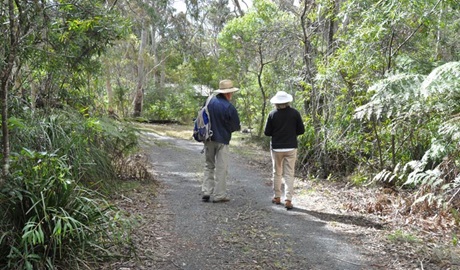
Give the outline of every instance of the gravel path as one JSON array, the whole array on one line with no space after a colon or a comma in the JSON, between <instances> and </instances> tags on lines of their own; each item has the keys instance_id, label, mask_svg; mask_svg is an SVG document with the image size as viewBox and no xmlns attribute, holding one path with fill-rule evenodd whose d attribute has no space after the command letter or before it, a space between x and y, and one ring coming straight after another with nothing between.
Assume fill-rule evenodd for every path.
<instances>
[{"instance_id":1,"label":"gravel path","mask_svg":"<svg viewBox=\"0 0 460 270\"><path fill-rule=\"evenodd\" d=\"M202 144L191 141L170 138L148 133L144 143L155 171L155 177L160 183L158 197L144 197L150 186L131 195L126 203L137 205L141 212L141 227L147 234L133 238L134 245L146 247L137 252L137 260L111 265L110 269L285 269L373 269L372 265L366 262L358 247L350 243L346 234L337 233L327 226L327 216L304 208L294 200L295 209L288 211L281 205L272 205L271 200L270 167L262 168L234 154L230 145L231 159L228 183L228 194L232 201L225 203L205 203L201 201L200 184L203 173L203 163Z\"/></svg>"}]
</instances>

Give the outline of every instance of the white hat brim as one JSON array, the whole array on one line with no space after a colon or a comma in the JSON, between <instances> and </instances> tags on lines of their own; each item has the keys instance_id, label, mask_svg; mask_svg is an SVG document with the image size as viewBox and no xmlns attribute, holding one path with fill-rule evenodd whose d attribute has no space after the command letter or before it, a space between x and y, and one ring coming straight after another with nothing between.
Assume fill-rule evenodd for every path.
<instances>
[{"instance_id":1,"label":"white hat brim","mask_svg":"<svg viewBox=\"0 0 460 270\"><path fill-rule=\"evenodd\" d=\"M273 104L282 104L292 102L293 99L292 95L287 94L289 95L287 96L275 96L269 100Z\"/></svg>"}]
</instances>

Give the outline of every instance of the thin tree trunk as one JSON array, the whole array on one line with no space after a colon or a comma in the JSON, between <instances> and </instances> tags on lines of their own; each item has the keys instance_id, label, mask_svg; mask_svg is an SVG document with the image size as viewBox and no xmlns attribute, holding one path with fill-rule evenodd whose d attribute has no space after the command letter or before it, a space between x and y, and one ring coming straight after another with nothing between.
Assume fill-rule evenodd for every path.
<instances>
[{"instance_id":1,"label":"thin tree trunk","mask_svg":"<svg viewBox=\"0 0 460 270\"><path fill-rule=\"evenodd\" d=\"M383 154L382 153L381 143L377 128L376 120L373 120L372 122L372 126L374 133L374 134L376 138L377 146L379 157L379 162L380 170L383 170L384 166Z\"/></svg>"},{"instance_id":2,"label":"thin tree trunk","mask_svg":"<svg viewBox=\"0 0 460 270\"><path fill-rule=\"evenodd\" d=\"M265 65L263 61L262 49L260 45L259 46L259 51L258 49L260 61L260 67L258 72L257 75L258 80L259 88L261 92L263 103L262 102L261 118L258 131L258 137L261 137L264 127L266 111L267 96L265 92L265 90L262 83L262 77L264 66Z\"/></svg>"},{"instance_id":3,"label":"thin tree trunk","mask_svg":"<svg viewBox=\"0 0 460 270\"><path fill-rule=\"evenodd\" d=\"M304 103L305 113L311 115L314 130L315 142L314 146L313 146L315 157L320 163L320 171L318 177L323 178L327 176L327 170L324 149L321 138L321 121L319 117L320 114L319 109L320 97L318 96L317 89L314 82L313 61L313 49L308 36L307 30L310 26L308 15L310 7L308 1L304 1L303 11L301 17L301 21L304 49L304 56L303 58L305 67L304 80L306 84L310 86L310 99Z\"/></svg>"},{"instance_id":4,"label":"thin tree trunk","mask_svg":"<svg viewBox=\"0 0 460 270\"><path fill-rule=\"evenodd\" d=\"M240 2L239 4L239 0L233 0L233 2L238 11L240 17L241 15L241 18L245 14L241 7Z\"/></svg>"},{"instance_id":5,"label":"thin tree trunk","mask_svg":"<svg viewBox=\"0 0 460 270\"><path fill-rule=\"evenodd\" d=\"M141 41L139 49L138 60L138 79L134 101L134 108L133 117L137 117L141 116L143 103L144 87L144 79L145 75L144 66L144 51L145 49L147 36L145 32L145 29L141 29Z\"/></svg>"},{"instance_id":6,"label":"thin tree trunk","mask_svg":"<svg viewBox=\"0 0 460 270\"><path fill-rule=\"evenodd\" d=\"M0 94L2 109L1 107L2 122L1 120L2 126L2 145L3 149L2 170L2 176L4 176L0 178L0 186L3 184L6 178L9 173L9 160L10 150L9 141L8 118L8 101L7 103L8 97L8 79L9 75L2 71L1 86Z\"/></svg>"},{"instance_id":7,"label":"thin tree trunk","mask_svg":"<svg viewBox=\"0 0 460 270\"><path fill-rule=\"evenodd\" d=\"M14 7L13 0L8 0L8 12L9 24L7 36L4 38L4 42L9 42L6 46L6 51L4 51L6 59L6 63L1 63L0 78L0 90L2 125L2 145L3 149L2 154L3 154L2 161L2 176L0 179L0 186L4 184L9 173L9 166L10 144L9 140L8 117L8 94L10 86L10 79L13 68L17 50L17 23L15 20Z\"/></svg>"},{"instance_id":8,"label":"thin tree trunk","mask_svg":"<svg viewBox=\"0 0 460 270\"><path fill-rule=\"evenodd\" d=\"M112 86L111 81L110 73L110 69L107 70L106 79L106 88L108 99L108 109L107 107L108 114L112 116L115 115L115 112L113 104L114 104L114 98Z\"/></svg>"},{"instance_id":9,"label":"thin tree trunk","mask_svg":"<svg viewBox=\"0 0 460 270\"><path fill-rule=\"evenodd\" d=\"M155 90L160 83L158 77L157 71L158 67L158 63L162 63L158 56L157 48L156 29L155 27L151 27L150 32L150 41L151 39L150 53L153 57L153 71L151 76L152 76L153 85L155 86Z\"/></svg>"},{"instance_id":10,"label":"thin tree trunk","mask_svg":"<svg viewBox=\"0 0 460 270\"><path fill-rule=\"evenodd\" d=\"M437 58L440 52L441 42L441 28L442 18L444 14L444 12L443 3L439 4L441 5L438 18L438 22L436 34L436 42L435 51L435 55Z\"/></svg>"}]
</instances>

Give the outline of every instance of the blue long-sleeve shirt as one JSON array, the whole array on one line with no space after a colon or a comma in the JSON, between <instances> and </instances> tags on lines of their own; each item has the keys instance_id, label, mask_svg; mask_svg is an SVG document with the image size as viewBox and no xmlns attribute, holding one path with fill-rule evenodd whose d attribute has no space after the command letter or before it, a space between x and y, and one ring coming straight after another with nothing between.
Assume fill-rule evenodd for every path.
<instances>
[{"instance_id":1,"label":"blue long-sleeve shirt","mask_svg":"<svg viewBox=\"0 0 460 270\"><path fill-rule=\"evenodd\" d=\"M210 115L212 135L211 140L217 142L224 144L229 144L231 137L231 132L237 131L241 129L239 117L236 109L223 95L219 94L211 99L208 105L208 110Z\"/></svg>"}]
</instances>

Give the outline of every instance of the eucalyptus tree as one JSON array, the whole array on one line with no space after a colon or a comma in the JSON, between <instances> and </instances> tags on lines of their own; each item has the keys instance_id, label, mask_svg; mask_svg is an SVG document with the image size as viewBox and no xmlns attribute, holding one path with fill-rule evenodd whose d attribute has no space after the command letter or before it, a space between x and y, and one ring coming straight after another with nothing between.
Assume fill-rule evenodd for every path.
<instances>
[{"instance_id":1,"label":"eucalyptus tree","mask_svg":"<svg viewBox=\"0 0 460 270\"><path fill-rule=\"evenodd\" d=\"M194 87L216 88L219 80L232 74L228 68L220 65L218 60L220 54L218 45L216 40L219 33L227 21L235 17L238 13L232 10L228 0L205 0L201 1L184 1L187 7L179 12L171 9L170 16L165 16L166 21L157 41L157 53L150 56L159 58L162 56L160 61L156 61L159 70L161 69L159 82L146 93L146 107L144 111L149 117L167 117L174 119L186 120L187 116L189 121L193 115L181 109L171 107L175 104L182 104L186 106L198 107L201 102L194 91ZM167 109L167 114L161 111ZM151 72L154 77L156 72ZM190 96L187 101L186 96Z\"/></svg>"},{"instance_id":2,"label":"eucalyptus tree","mask_svg":"<svg viewBox=\"0 0 460 270\"><path fill-rule=\"evenodd\" d=\"M142 114L143 104L143 99L148 83L149 75L153 75L153 83L163 83L164 79L163 71L157 67L162 67L163 62L167 56L163 54L161 47L165 31L167 27L169 19L172 14L172 9L168 0L154 1L148 1L138 0L132 6L131 2L126 2L131 11L130 17L133 22L133 32L136 36L138 40L137 45L137 56L135 60L136 70L135 69L136 79L133 100L133 116L137 117Z\"/></svg>"},{"instance_id":3,"label":"eucalyptus tree","mask_svg":"<svg viewBox=\"0 0 460 270\"><path fill-rule=\"evenodd\" d=\"M219 43L223 51L221 55L221 61L233 69L235 74L241 73L245 76L253 76L255 84L260 94L261 106L257 116L259 120L258 129L258 135L260 138L263 128L267 107L267 103L269 96L281 87L280 82L283 83L290 78L276 77L282 75L275 72L266 73L272 68L274 72L277 67L281 67L280 60L293 56L292 62L299 51L294 50L296 44L292 42L296 40L293 34L295 28L293 16L285 12L280 11L277 5L271 1L261 0L257 0L253 2L253 8L248 11L243 17L237 18L227 23L225 27L219 35ZM269 91L265 88L269 85ZM249 89L251 84L248 82Z\"/></svg>"},{"instance_id":4,"label":"eucalyptus tree","mask_svg":"<svg viewBox=\"0 0 460 270\"><path fill-rule=\"evenodd\" d=\"M218 60L220 56L220 48L217 42L218 36L228 21L241 15L242 13L240 2L236 0L240 8L232 9L229 4L229 0L204 0L202 1L186 1L188 9L183 18L187 23L181 25L175 24L176 28L174 33L179 34L180 42L176 43L183 53L184 61L191 64L193 68L193 74L192 79L193 83L205 85L215 88L219 80L232 74L234 70L230 71L227 66L221 66ZM183 25L186 25L186 30ZM183 30L180 33L179 29Z\"/></svg>"},{"instance_id":5,"label":"eucalyptus tree","mask_svg":"<svg viewBox=\"0 0 460 270\"><path fill-rule=\"evenodd\" d=\"M132 115L139 116L143 113L144 96L151 95L158 97L164 97L170 94L167 85L178 84L191 80L186 76L175 76L177 70L182 69L189 63L201 59L203 55L208 55L208 50L204 52L198 48L208 42L199 25L193 21L193 17L189 15L193 3L189 3L189 7L185 12L177 12L172 5L172 1L165 0L159 1L126 1L118 3L119 8L132 23L132 35L129 39L120 42L113 49L111 53L113 57L107 58L107 68L114 71L108 85L116 84L116 89L124 89L118 99L119 104L124 104L126 99L133 99ZM200 15L199 9L193 9L198 12L196 16ZM201 5L198 0L194 5ZM129 94L129 98L121 97ZM119 58L121 61L112 61ZM111 91L109 86L107 92Z\"/></svg>"}]
</instances>

